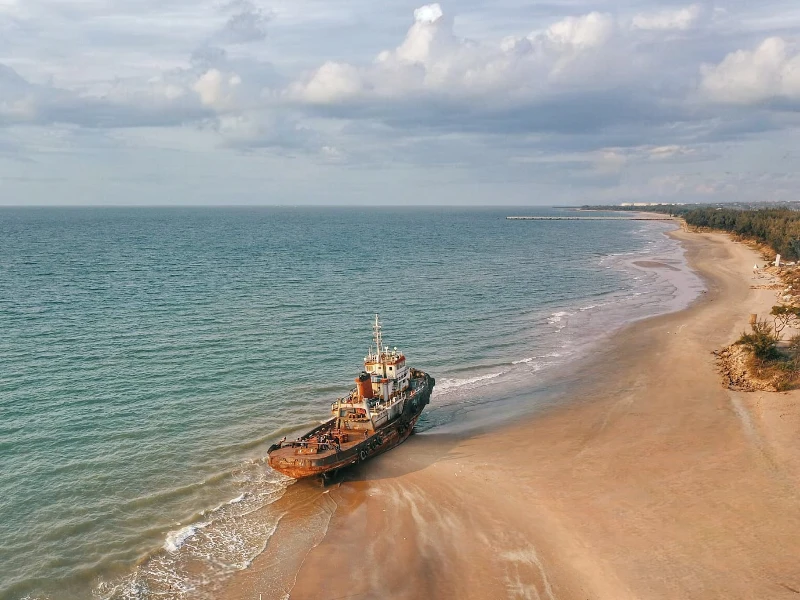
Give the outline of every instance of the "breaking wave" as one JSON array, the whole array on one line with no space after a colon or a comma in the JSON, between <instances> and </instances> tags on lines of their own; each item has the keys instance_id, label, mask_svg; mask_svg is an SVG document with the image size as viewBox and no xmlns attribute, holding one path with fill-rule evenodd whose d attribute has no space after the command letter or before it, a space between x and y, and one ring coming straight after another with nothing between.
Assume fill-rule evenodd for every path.
<instances>
[{"instance_id":1,"label":"breaking wave","mask_svg":"<svg viewBox=\"0 0 800 600\"><path fill-rule=\"evenodd\" d=\"M547 319L548 323L555 326L556 331L560 332L562 330L568 325L568 318L574 314L570 312L566 311L559 311L551 314Z\"/></svg>"},{"instance_id":2,"label":"breaking wave","mask_svg":"<svg viewBox=\"0 0 800 600\"><path fill-rule=\"evenodd\" d=\"M269 511L270 506L283 496L291 480L273 471L262 460L254 460L242 465L238 476L244 490L235 497L212 508L202 511L190 519L191 522L166 533L162 547L143 559L135 570L120 579L99 582L93 596L99 600L143 600L155 597L182 598L211 598L216 585L223 583L231 574L248 567L263 550L276 529L283 515L280 510Z\"/></svg>"},{"instance_id":3,"label":"breaking wave","mask_svg":"<svg viewBox=\"0 0 800 600\"><path fill-rule=\"evenodd\" d=\"M506 371L502 371L463 379L445 378L438 380L434 389L434 393L439 394L445 393L449 391L467 386L472 386L501 376Z\"/></svg>"},{"instance_id":4,"label":"breaking wave","mask_svg":"<svg viewBox=\"0 0 800 600\"><path fill-rule=\"evenodd\" d=\"M211 523L207 522L197 524L184 527L176 531L168 532L163 548L168 552L176 552L182 546L185 541L193 536L201 529L206 527Z\"/></svg>"},{"instance_id":5,"label":"breaking wave","mask_svg":"<svg viewBox=\"0 0 800 600\"><path fill-rule=\"evenodd\" d=\"M524 364L529 364L535 361L543 359L552 358L559 358L563 356L561 352L551 352L546 354L529 357L518 360L512 362L513 365Z\"/></svg>"}]
</instances>

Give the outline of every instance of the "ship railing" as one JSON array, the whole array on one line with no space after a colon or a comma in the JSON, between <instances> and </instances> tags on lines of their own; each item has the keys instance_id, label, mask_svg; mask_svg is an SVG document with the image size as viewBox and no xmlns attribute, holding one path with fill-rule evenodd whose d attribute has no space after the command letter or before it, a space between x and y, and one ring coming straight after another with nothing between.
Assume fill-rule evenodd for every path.
<instances>
[{"instance_id":1,"label":"ship railing","mask_svg":"<svg viewBox=\"0 0 800 600\"><path fill-rule=\"evenodd\" d=\"M390 410L394 406L398 404L404 400L401 398L387 404L376 405L371 411L371 416L377 416L381 414Z\"/></svg>"},{"instance_id":2,"label":"ship railing","mask_svg":"<svg viewBox=\"0 0 800 600\"><path fill-rule=\"evenodd\" d=\"M289 447L315 447L319 450L334 450L339 451L341 447L334 442L319 442L300 440L289 441L283 440L280 443L280 448Z\"/></svg>"}]
</instances>

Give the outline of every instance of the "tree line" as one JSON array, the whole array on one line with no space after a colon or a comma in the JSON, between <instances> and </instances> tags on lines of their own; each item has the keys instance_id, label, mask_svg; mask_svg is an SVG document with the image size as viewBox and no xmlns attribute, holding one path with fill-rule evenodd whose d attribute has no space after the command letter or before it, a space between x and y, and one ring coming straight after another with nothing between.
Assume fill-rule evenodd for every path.
<instances>
[{"instance_id":1,"label":"tree line","mask_svg":"<svg viewBox=\"0 0 800 600\"><path fill-rule=\"evenodd\" d=\"M704 207L690 210L681 215L689 225L710 228L730 232L745 238L752 239L767 245L788 260L800 260L800 212L786 209L737 210L732 209Z\"/></svg>"},{"instance_id":2,"label":"tree line","mask_svg":"<svg viewBox=\"0 0 800 600\"><path fill-rule=\"evenodd\" d=\"M682 216L693 209L695 207L684 205L664 205L642 206L597 205L583 205L580 210L602 211L621 212L647 212L665 214L673 216Z\"/></svg>"},{"instance_id":3,"label":"tree line","mask_svg":"<svg viewBox=\"0 0 800 600\"><path fill-rule=\"evenodd\" d=\"M696 206L687 205L673 206L663 205L661 206L629 207L600 206L584 207L599 210L664 213L683 218L689 225L714 229L733 233L743 238L752 239L768 246L787 260L800 260L800 211L783 208L748 209L726 208L715 206Z\"/></svg>"}]
</instances>

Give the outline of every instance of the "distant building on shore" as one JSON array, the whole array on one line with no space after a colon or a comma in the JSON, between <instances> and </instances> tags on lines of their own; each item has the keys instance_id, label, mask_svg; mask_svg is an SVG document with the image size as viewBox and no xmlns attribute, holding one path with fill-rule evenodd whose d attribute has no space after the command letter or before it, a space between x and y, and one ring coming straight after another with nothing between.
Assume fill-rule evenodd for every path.
<instances>
[{"instance_id":1,"label":"distant building on shore","mask_svg":"<svg viewBox=\"0 0 800 600\"><path fill-rule=\"evenodd\" d=\"M682 206L686 203L659 203L655 202L651 203L643 202L637 202L635 203L621 203L620 206L623 207L640 207L663 206Z\"/></svg>"}]
</instances>

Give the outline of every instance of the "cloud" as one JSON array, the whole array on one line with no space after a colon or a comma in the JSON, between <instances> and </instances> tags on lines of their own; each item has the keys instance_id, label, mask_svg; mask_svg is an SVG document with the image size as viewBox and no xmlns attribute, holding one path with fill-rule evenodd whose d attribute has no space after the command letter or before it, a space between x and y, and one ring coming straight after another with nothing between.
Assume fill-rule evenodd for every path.
<instances>
[{"instance_id":1,"label":"cloud","mask_svg":"<svg viewBox=\"0 0 800 600\"><path fill-rule=\"evenodd\" d=\"M249 111L241 113L224 115L208 121L205 126L219 135L225 147L241 150L250 150L268 148L288 153L305 152L318 152L324 145L318 135L293 114L271 114L258 111Z\"/></svg>"},{"instance_id":2,"label":"cloud","mask_svg":"<svg viewBox=\"0 0 800 600\"><path fill-rule=\"evenodd\" d=\"M559 46L580 49L587 49L602 46L610 39L614 31L615 25L614 20L611 15L595 12L579 17L568 17L549 26L544 35L547 40ZM536 40L536 36L529 36L529 39Z\"/></svg>"},{"instance_id":3,"label":"cloud","mask_svg":"<svg viewBox=\"0 0 800 600\"><path fill-rule=\"evenodd\" d=\"M649 156L654 160L669 160L696 154L696 149L674 144L671 145L659 146L652 147L648 149Z\"/></svg>"},{"instance_id":4,"label":"cloud","mask_svg":"<svg viewBox=\"0 0 800 600\"><path fill-rule=\"evenodd\" d=\"M382 62L391 59L393 54L397 60L410 64L420 63L424 65L436 52L444 52L455 43L451 31L452 21L444 18L444 14L439 4L433 4L424 6L414 11L415 22L408 32L404 41L394 52L383 52L377 59Z\"/></svg>"},{"instance_id":5,"label":"cloud","mask_svg":"<svg viewBox=\"0 0 800 600\"><path fill-rule=\"evenodd\" d=\"M242 82L241 78L236 74L225 74L213 67L201 75L191 88L198 94L203 105L218 109L224 109L234 103L234 97Z\"/></svg>"},{"instance_id":6,"label":"cloud","mask_svg":"<svg viewBox=\"0 0 800 600\"><path fill-rule=\"evenodd\" d=\"M447 6L433 3L416 8L371 3L364 0L299 0L268 5L264 0L139 0L122 5L111 0L0 0L0 123L0 145L44 146L48 132L60 128L87 133L74 143L97 146L102 138L121 138L147 155L148 145L212 156L289 157L282 165L325 165L324 172L343 171L342 164L368 166L371 174L406 168L409 182L417 181L416 172L437 172L442 182L460 178L465 190L478 180L503 186L516 181L520 199L527 199L538 182L546 182L548 200L557 201L581 186L613 202L616 194L641 198L651 191L680 195L723 189L724 172L761 159L766 168L776 163L763 146L753 156L742 150L735 166L721 165L742 148L800 127L800 113L785 109L799 107L798 52L792 42L800 32L800 15L788 0L765 0L766 4L730 3L723 12L709 0L631 0L621 5L598 0L553 0L544 4L509 0L470 0L451 15ZM683 172L718 169L719 179ZM736 186L742 193L757 195L759 186ZM768 185L795 186L777 177ZM793 149L793 135L779 140ZM39 138L26 134L34 128L42 132ZM280 182L283 172L268 175Z\"/></svg>"},{"instance_id":7,"label":"cloud","mask_svg":"<svg viewBox=\"0 0 800 600\"><path fill-rule=\"evenodd\" d=\"M539 96L562 81L576 87L589 78L592 85L598 81L598 73L591 73L592 68L608 57L603 51L615 33L615 23L612 16L594 12L580 17L569 17L551 24L545 29L520 38L507 38L494 45L455 37L452 20L445 17L438 3L415 10L415 20L401 44L394 49L380 52L370 65L361 66L338 62L327 62L304 79L297 81L285 91L291 100L316 104L339 104L347 102L392 102L412 98L422 102L455 101L478 97L492 97L492 102L502 104L524 97Z\"/></svg>"},{"instance_id":8,"label":"cloud","mask_svg":"<svg viewBox=\"0 0 800 600\"><path fill-rule=\"evenodd\" d=\"M348 64L332 62L325 62L305 84L295 83L289 90L289 95L313 104L328 104L354 97L365 90L359 69Z\"/></svg>"},{"instance_id":9,"label":"cloud","mask_svg":"<svg viewBox=\"0 0 800 600\"><path fill-rule=\"evenodd\" d=\"M783 100L796 101L800 100L800 51L781 37L772 37L765 40L754 50L739 50L727 55L719 65L704 65L701 70L702 75L701 90L709 99L721 103L749 105L775 100Z\"/></svg>"},{"instance_id":10,"label":"cloud","mask_svg":"<svg viewBox=\"0 0 800 600\"><path fill-rule=\"evenodd\" d=\"M680 123L707 118L700 110L687 104L686 99L696 85L697 64L690 70L675 69L671 51L673 41L629 28L624 19L596 11L546 22L526 35L480 40L461 37L455 34L452 20L435 4L418 9L407 33L396 47L378 52L370 62L329 61L286 86L278 95L280 101L317 118L380 123L400 135L464 133L489 136L558 135L594 149L627 143L640 145L649 137L661 146L680 142ZM614 138L596 141L591 138L604 131ZM651 131L665 125L657 134Z\"/></svg>"},{"instance_id":11,"label":"cloud","mask_svg":"<svg viewBox=\"0 0 800 600\"><path fill-rule=\"evenodd\" d=\"M38 99L37 90L10 67L0 64L0 124L19 121L27 120L35 116Z\"/></svg>"},{"instance_id":12,"label":"cloud","mask_svg":"<svg viewBox=\"0 0 800 600\"><path fill-rule=\"evenodd\" d=\"M235 0L226 6L226 10L233 12L218 35L219 40L224 43L231 43L240 44L265 40L267 33L267 26L272 17L248 0Z\"/></svg>"},{"instance_id":13,"label":"cloud","mask_svg":"<svg viewBox=\"0 0 800 600\"><path fill-rule=\"evenodd\" d=\"M539 134L569 136L578 144L589 144L595 150L625 143L642 144L643 128L704 118L688 111L683 96L691 86L672 65L667 42L647 37L648 48L639 47L643 30L632 25L631 20L598 11L548 20L526 35L476 40L456 35L453 19L437 3L417 7L405 36L394 47L374 54L370 61L326 60L303 76L289 78L263 59L249 57L239 49L225 50L223 40L244 42L261 36L226 37L230 24L239 19L264 26L264 12L250 0L236 0L221 8L228 17L225 27L214 29L185 59L187 66L165 71L147 79L119 78L112 83L85 91L30 87L2 105L3 118L42 123L58 119L84 126L122 127L198 123L237 147L273 141L276 121L288 116L299 125L281 129L281 145L294 133L303 144L334 146L350 157L358 154L326 126L338 122L381 123L384 143L410 135L442 135L459 132L475 136ZM672 13L638 13L638 25L670 24L682 27L687 20L680 10ZM663 146L682 142L674 132L661 131L654 141ZM613 138L589 142L590 137L606 130ZM377 135L363 127L364 136ZM318 135L304 134L314 128Z\"/></svg>"},{"instance_id":14,"label":"cloud","mask_svg":"<svg viewBox=\"0 0 800 600\"><path fill-rule=\"evenodd\" d=\"M266 113L305 112L309 120L341 119L378 121L403 130L486 132L496 131L557 131L570 134L649 119L679 118L678 99L670 106L664 95L669 64L657 53L638 53L635 31L614 15L594 11L552 20L526 35L479 41L455 35L453 19L437 3L418 7L405 37L393 48L377 53L370 62L329 60L292 81L277 71L272 64L237 53L233 59L221 44L257 40L250 25L261 31L269 19L251 0L234 0L221 9L230 16L224 27L215 31L192 51L186 67L165 71L149 79L121 78L91 91L63 91L69 99L71 118L84 122L79 105L102 106L107 126L128 126L132 123L183 122L262 111ZM15 103L6 102L5 114L25 114L34 119L29 95L15 98ZM665 73L654 90L646 78L656 70ZM679 12L670 22L681 22ZM43 119L47 111L36 112ZM44 95L53 96L55 88Z\"/></svg>"},{"instance_id":15,"label":"cloud","mask_svg":"<svg viewBox=\"0 0 800 600\"><path fill-rule=\"evenodd\" d=\"M619 174L627 164L628 160L625 154L613 149L606 149L595 153L594 160L595 171L599 174L608 175L612 175Z\"/></svg>"},{"instance_id":16,"label":"cloud","mask_svg":"<svg viewBox=\"0 0 800 600\"><path fill-rule=\"evenodd\" d=\"M23 13L23 5L22 0L0 0L0 14L12 18L21 16Z\"/></svg>"},{"instance_id":17,"label":"cloud","mask_svg":"<svg viewBox=\"0 0 800 600\"><path fill-rule=\"evenodd\" d=\"M116 81L97 94L84 94L48 85L33 84L20 76L16 71L7 66L0 65L0 125L10 126L19 124L40 125L68 124L89 128L103 128L178 125L207 118L211 115L181 84L158 78L134 85L128 82Z\"/></svg>"},{"instance_id":18,"label":"cloud","mask_svg":"<svg viewBox=\"0 0 800 600\"><path fill-rule=\"evenodd\" d=\"M641 13L634 16L631 21L631 26L633 29L644 30L663 31L674 30L685 31L692 28L698 24L703 14L703 9L700 5L695 4L675 10L664 10L652 13Z\"/></svg>"},{"instance_id":19,"label":"cloud","mask_svg":"<svg viewBox=\"0 0 800 600\"><path fill-rule=\"evenodd\" d=\"M426 5L414 10L414 15L415 21L419 23L430 24L435 23L443 17L443 12L440 5L437 3L434 4Z\"/></svg>"}]
</instances>

